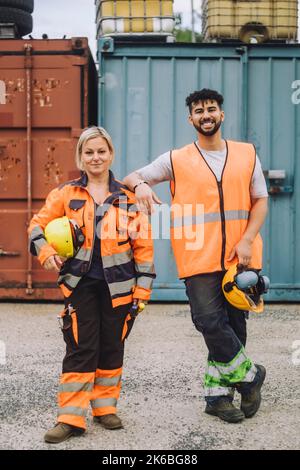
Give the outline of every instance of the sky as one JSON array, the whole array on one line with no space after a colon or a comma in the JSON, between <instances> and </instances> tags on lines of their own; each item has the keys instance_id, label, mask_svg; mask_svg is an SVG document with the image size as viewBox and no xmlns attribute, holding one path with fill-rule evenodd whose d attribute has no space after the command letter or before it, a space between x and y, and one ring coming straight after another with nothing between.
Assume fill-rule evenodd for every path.
<instances>
[{"instance_id":1,"label":"sky","mask_svg":"<svg viewBox=\"0 0 300 470\"><path fill-rule=\"evenodd\" d=\"M35 9L33 14L34 28L32 34L33 38L41 38L43 33L48 34L49 38L62 38L65 34L67 37L78 36L89 37L90 47L95 58L96 56L96 45L95 4L94 0L35 0ZM191 23L191 0L174 0L174 13L182 13L183 26L190 27ZM197 32L201 32L201 22L196 13L195 18L195 28ZM201 0L194 0L194 8L196 12L201 12Z\"/></svg>"}]
</instances>

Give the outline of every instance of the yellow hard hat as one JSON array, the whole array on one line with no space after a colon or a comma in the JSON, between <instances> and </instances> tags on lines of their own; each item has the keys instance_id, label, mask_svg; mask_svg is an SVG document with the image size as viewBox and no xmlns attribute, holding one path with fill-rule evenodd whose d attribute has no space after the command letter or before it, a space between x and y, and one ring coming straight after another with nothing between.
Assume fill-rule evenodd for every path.
<instances>
[{"instance_id":1,"label":"yellow hard hat","mask_svg":"<svg viewBox=\"0 0 300 470\"><path fill-rule=\"evenodd\" d=\"M73 257L78 248L81 246L84 240L84 237L81 230L78 226L75 221L69 220L67 216L62 216L64 217L57 218L48 223L45 229L45 236L47 241L57 252L59 256L67 258Z\"/></svg>"},{"instance_id":2,"label":"yellow hard hat","mask_svg":"<svg viewBox=\"0 0 300 470\"><path fill-rule=\"evenodd\" d=\"M255 270L247 269L243 268L239 265L235 264L229 268L224 277L222 283L222 287L225 298L229 303L238 309L246 311L252 311L256 313L261 313L264 309L264 303L261 294L268 291L269 283L269 279L265 276L259 276ZM244 277L243 281L241 282L242 277ZM240 288L242 284L244 288Z\"/></svg>"}]
</instances>

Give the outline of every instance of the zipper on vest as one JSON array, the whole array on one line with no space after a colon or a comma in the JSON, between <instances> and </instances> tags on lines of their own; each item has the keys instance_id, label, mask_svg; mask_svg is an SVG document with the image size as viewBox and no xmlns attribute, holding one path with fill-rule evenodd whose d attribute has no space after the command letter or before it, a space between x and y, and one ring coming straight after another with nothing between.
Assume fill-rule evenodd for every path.
<instances>
[{"instance_id":1,"label":"zipper on vest","mask_svg":"<svg viewBox=\"0 0 300 470\"><path fill-rule=\"evenodd\" d=\"M220 204L221 226L222 238L221 261L220 259L221 265L221 269L225 272L225 261L226 239L226 232L225 221L224 200L223 189L222 184L223 176L227 161L228 157L228 145L225 139L226 147L226 157L221 177L221 181L218 181L216 176L206 160L203 156L197 142L193 142L198 151L201 157L204 161L214 176L217 184L219 194Z\"/></svg>"},{"instance_id":2,"label":"zipper on vest","mask_svg":"<svg viewBox=\"0 0 300 470\"><path fill-rule=\"evenodd\" d=\"M225 264L224 260L225 256L226 238L225 218L224 205L224 198L223 194L222 181L217 181L218 188L220 201L220 206L221 222L222 240L221 261L221 267L225 272Z\"/></svg>"}]
</instances>

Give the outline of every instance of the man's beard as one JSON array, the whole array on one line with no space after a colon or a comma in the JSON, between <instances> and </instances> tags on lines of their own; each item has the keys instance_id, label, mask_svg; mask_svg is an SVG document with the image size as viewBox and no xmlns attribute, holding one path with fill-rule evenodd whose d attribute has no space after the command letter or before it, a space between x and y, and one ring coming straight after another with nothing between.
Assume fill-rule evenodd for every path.
<instances>
[{"instance_id":1,"label":"man's beard","mask_svg":"<svg viewBox=\"0 0 300 470\"><path fill-rule=\"evenodd\" d=\"M195 129L202 135L205 136L211 136L215 134L219 129L220 128L222 123L221 118L218 123L216 123L213 129L208 131L203 130L200 125L193 124Z\"/></svg>"}]
</instances>

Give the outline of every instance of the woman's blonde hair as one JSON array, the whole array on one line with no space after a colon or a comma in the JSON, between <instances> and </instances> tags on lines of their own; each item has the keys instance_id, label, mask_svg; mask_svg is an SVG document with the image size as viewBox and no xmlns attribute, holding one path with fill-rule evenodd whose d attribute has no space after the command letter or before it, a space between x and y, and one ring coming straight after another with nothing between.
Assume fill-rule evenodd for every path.
<instances>
[{"instance_id":1,"label":"woman's blonde hair","mask_svg":"<svg viewBox=\"0 0 300 470\"><path fill-rule=\"evenodd\" d=\"M101 127L91 126L93 127L86 128L82 133L79 138L77 145L75 157L75 162L78 169L82 171L83 170L82 159L81 160L83 146L86 142L97 137L101 137L106 140L107 144L112 155L112 161L115 153L111 137L105 129Z\"/></svg>"}]
</instances>

